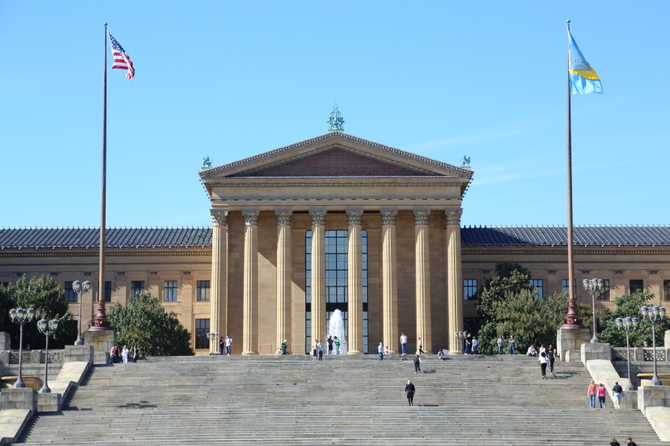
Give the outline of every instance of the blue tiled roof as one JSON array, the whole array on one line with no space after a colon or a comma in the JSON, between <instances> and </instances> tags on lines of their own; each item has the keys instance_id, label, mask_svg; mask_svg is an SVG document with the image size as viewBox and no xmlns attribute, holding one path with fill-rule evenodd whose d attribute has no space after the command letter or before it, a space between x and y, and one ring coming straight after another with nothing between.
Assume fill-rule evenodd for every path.
<instances>
[{"instance_id":1,"label":"blue tiled roof","mask_svg":"<svg viewBox=\"0 0 670 446\"><path fill-rule=\"evenodd\" d=\"M567 228L563 226L534 226L530 227L520 226L486 226L482 227L461 227L461 241L463 246L491 245L500 246L512 245L519 246L567 246ZM574 244L580 246L670 246L670 226L575 226L573 234Z\"/></svg>"},{"instance_id":2,"label":"blue tiled roof","mask_svg":"<svg viewBox=\"0 0 670 446\"><path fill-rule=\"evenodd\" d=\"M211 228L108 228L106 232L106 247L111 248L178 248L211 247ZM99 232L97 228L24 228L22 229L0 229L0 249L99 249Z\"/></svg>"}]
</instances>

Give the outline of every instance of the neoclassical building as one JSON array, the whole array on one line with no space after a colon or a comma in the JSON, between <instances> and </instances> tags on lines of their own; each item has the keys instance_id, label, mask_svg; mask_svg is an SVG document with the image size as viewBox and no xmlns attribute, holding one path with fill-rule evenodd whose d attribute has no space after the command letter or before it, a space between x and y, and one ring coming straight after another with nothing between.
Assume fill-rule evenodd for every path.
<instances>
[{"instance_id":1,"label":"neoclassical building","mask_svg":"<svg viewBox=\"0 0 670 446\"><path fill-rule=\"evenodd\" d=\"M327 322L335 310L340 310L345 321L349 354L373 353L379 341L397 352L402 331L410 337L410 350L421 336L425 351L447 348L457 353L462 348L453 334L474 324L478 293L499 262L516 262L530 269L540 298L568 288L566 227L460 227L464 196L474 173L468 168L451 165L363 139L336 131L225 165L203 169L199 176L211 202L212 228L108 229L104 301L125 303L134 292L147 291L161 298L166 309L175 311L193 336L193 346L200 355L219 349L210 337L231 335L235 354L274 354L285 338L294 354L307 351L313 340L327 337ZM658 305L670 300L670 226L644 227L602 227L575 228L575 281L595 276L605 280L605 288L598 298L599 306L612 306L613 298L643 288L653 291ZM91 319L97 298L97 229L0 229L0 282L12 282L21 276L52 275L62 282L75 315L79 315L78 297L72 290L73 280L91 280L94 290L82 296L82 318ZM576 297L589 303L590 295L577 287Z\"/></svg>"}]
</instances>

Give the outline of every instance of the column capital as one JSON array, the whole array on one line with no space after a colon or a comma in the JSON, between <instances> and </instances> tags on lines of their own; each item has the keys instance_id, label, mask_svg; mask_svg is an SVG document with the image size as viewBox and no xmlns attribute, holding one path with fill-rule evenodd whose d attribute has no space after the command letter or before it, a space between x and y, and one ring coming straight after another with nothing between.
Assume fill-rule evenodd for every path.
<instances>
[{"instance_id":1,"label":"column capital","mask_svg":"<svg viewBox=\"0 0 670 446\"><path fill-rule=\"evenodd\" d=\"M258 224L258 219L260 211L258 210L247 210L241 212L246 226L257 226Z\"/></svg>"},{"instance_id":2,"label":"column capital","mask_svg":"<svg viewBox=\"0 0 670 446\"><path fill-rule=\"evenodd\" d=\"M348 224L351 225L361 225L362 221L362 218L364 211L359 209L353 209L351 210L346 210L346 214L348 219Z\"/></svg>"},{"instance_id":3,"label":"column capital","mask_svg":"<svg viewBox=\"0 0 670 446\"><path fill-rule=\"evenodd\" d=\"M449 210L445 210L445 215L447 220L447 224L456 224L460 225L460 220L463 212L462 209L451 210L447 209Z\"/></svg>"},{"instance_id":4,"label":"column capital","mask_svg":"<svg viewBox=\"0 0 670 446\"><path fill-rule=\"evenodd\" d=\"M291 225L292 210L275 210L275 214L277 218L277 225L279 226L286 225Z\"/></svg>"},{"instance_id":5,"label":"column capital","mask_svg":"<svg viewBox=\"0 0 670 446\"><path fill-rule=\"evenodd\" d=\"M380 210L380 212L382 219L382 225L395 225L396 221L396 217L398 213L398 210Z\"/></svg>"},{"instance_id":6,"label":"column capital","mask_svg":"<svg viewBox=\"0 0 670 446\"><path fill-rule=\"evenodd\" d=\"M214 225L225 226L227 226L227 221L228 211L226 210L217 210L211 209L210 212L212 219Z\"/></svg>"},{"instance_id":7,"label":"column capital","mask_svg":"<svg viewBox=\"0 0 670 446\"><path fill-rule=\"evenodd\" d=\"M311 210L310 209L309 214L311 217L312 221L312 225L325 225L325 220L327 212L326 210Z\"/></svg>"},{"instance_id":8,"label":"column capital","mask_svg":"<svg viewBox=\"0 0 670 446\"><path fill-rule=\"evenodd\" d=\"M415 225L428 225L431 210L427 210L423 209L424 210L414 210L413 212L415 219Z\"/></svg>"}]
</instances>

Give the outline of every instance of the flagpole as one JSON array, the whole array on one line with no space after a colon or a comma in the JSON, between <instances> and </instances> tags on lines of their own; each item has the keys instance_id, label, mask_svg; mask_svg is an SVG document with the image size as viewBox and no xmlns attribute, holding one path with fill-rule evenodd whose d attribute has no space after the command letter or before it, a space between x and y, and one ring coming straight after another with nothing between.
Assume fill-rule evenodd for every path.
<instances>
[{"instance_id":1,"label":"flagpole","mask_svg":"<svg viewBox=\"0 0 670 446\"><path fill-rule=\"evenodd\" d=\"M106 186L107 118L107 45L108 37L107 24L105 23L103 48L104 52L103 91L103 112L102 135L102 173L101 202L101 218L99 234L99 276L98 299L95 318L93 324L89 330L94 331L111 330L109 322L106 316L105 303L105 247L106 243L105 239L106 227Z\"/></svg>"},{"instance_id":2,"label":"flagpole","mask_svg":"<svg viewBox=\"0 0 670 446\"><path fill-rule=\"evenodd\" d=\"M584 328L578 316L574 292L574 263L573 240L573 214L572 191L572 171L571 138L571 96L570 75L569 71L570 67L570 56L568 50L567 55L567 66L566 70L567 86L567 123L566 128L567 150L566 161L567 159L567 240L568 262L568 285L569 293L568 312L561 328L568 329ZM570 20L567 21L568 43L569 48Z\"/></svg>"}]
</instances>

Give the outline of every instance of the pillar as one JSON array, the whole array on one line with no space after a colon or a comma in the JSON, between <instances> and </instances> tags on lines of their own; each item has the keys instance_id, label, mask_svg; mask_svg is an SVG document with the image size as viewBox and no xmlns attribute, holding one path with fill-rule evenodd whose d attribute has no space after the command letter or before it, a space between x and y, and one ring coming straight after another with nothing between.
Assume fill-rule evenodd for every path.
<instances>
[{"instance_id":1,"label":"pillar","mask_svg":"<svg viewBox=\"0 0 670 446\"><path fill-rule=\"evenodd\" d=\"M277 272L276 281L277 291L276 295L277 311L277 324L276 342L277 354L283 341L288 339L290 315L291 277L292 270L291 259L291 222L292 210L276 210L275 212L277 219ZM290 346L288 350L294 350Z\"/></svg>"},{"instance_id":2,"label":"pillar","mask_svg":"<svg viewBox=\"0 0 670 446\"><path fill-rule=\"evenodd\" d=\"M255 349L256 345L255 340L255 324L258 289L258 217L260 212L256 210L242 211L245 225L244 249L243 300L243 355L255 355L259 353Z\"/></svg>"},{"instance_id":3,"label":"pillar","mask_svg":"<svg viewBox=\"0 0 670 446\"><path fill-rule=\"evenodd\" d=\"M398 345L397 341L399 336L398 332L397 273L396 240L396 229L395 225L398 212L397 210L381 210L380 212L382 219L382 269L383 335L383 341L385 346L389 346L389 350L391 354L398 354L394 347Z\"/></svg>"},{"instance_id":4,"label":"pillar","mask_svg":"<svg viewBox=\"0 0 670 446\"><path fill-rule=\"evenodd\" d=\"M313 210L309 212L312 219L311 273L311 340L322 339L326 333L326 290L325 257L325 221L327 210Z\"/></svg>"},{"instance_id":5,"label":"pillar","mask_svg":"<svg viewBox=\"0 0 670 446\"><path fill-rule=\"evenodd\" d=\"M445 211L446 221L447 259L447 284L448 306L448 324L449 348L452 353L462 353L462 342L457 339L455 335L456 331L463 331L463 306L462 283L461 245L460 230L460 220L462 213L461 209Z\"/></svg>"},{"instance_id":6,"label":"pillar","mask_svg":"<svg viewBox=\"0 0 670 446\"><path fill-rule=\"evenodd\" d=\"M363 348L363 292L362 269L362 228L361 224L362 220L363 210L347 210L346 212L348 219L348 354L355 355L364 353Z\"/></svg>"},{"instance_id":7,"label":"pillar","mask_svg":"<svg viewBox=\"0 0 670 446\"><path fill-rule=\"evenodd\" d=\"M225 337L227 329L227 275L228 245L227 222L228 210L211 210L211 215L213 220L212 237L212 254L211 277L210 302L210 332L214 333L218 333L219 337ZM219 353L219 347L218 340L210 340L210 354Z\"/></svg>"},{"instance_id":8,"label":"pillar","mask_svg":"<svg viewBox=\"0 0 670 446\"><path fill-rule=\"evenodd\" d=\"M424 351L432 352L431 309L430 280L430 267L429 228L428 224L431 210L416 210L413 212L415 219L415 268L416 312L416 330L417 337L421 337Z\"/></svg>"}]
</instances>

